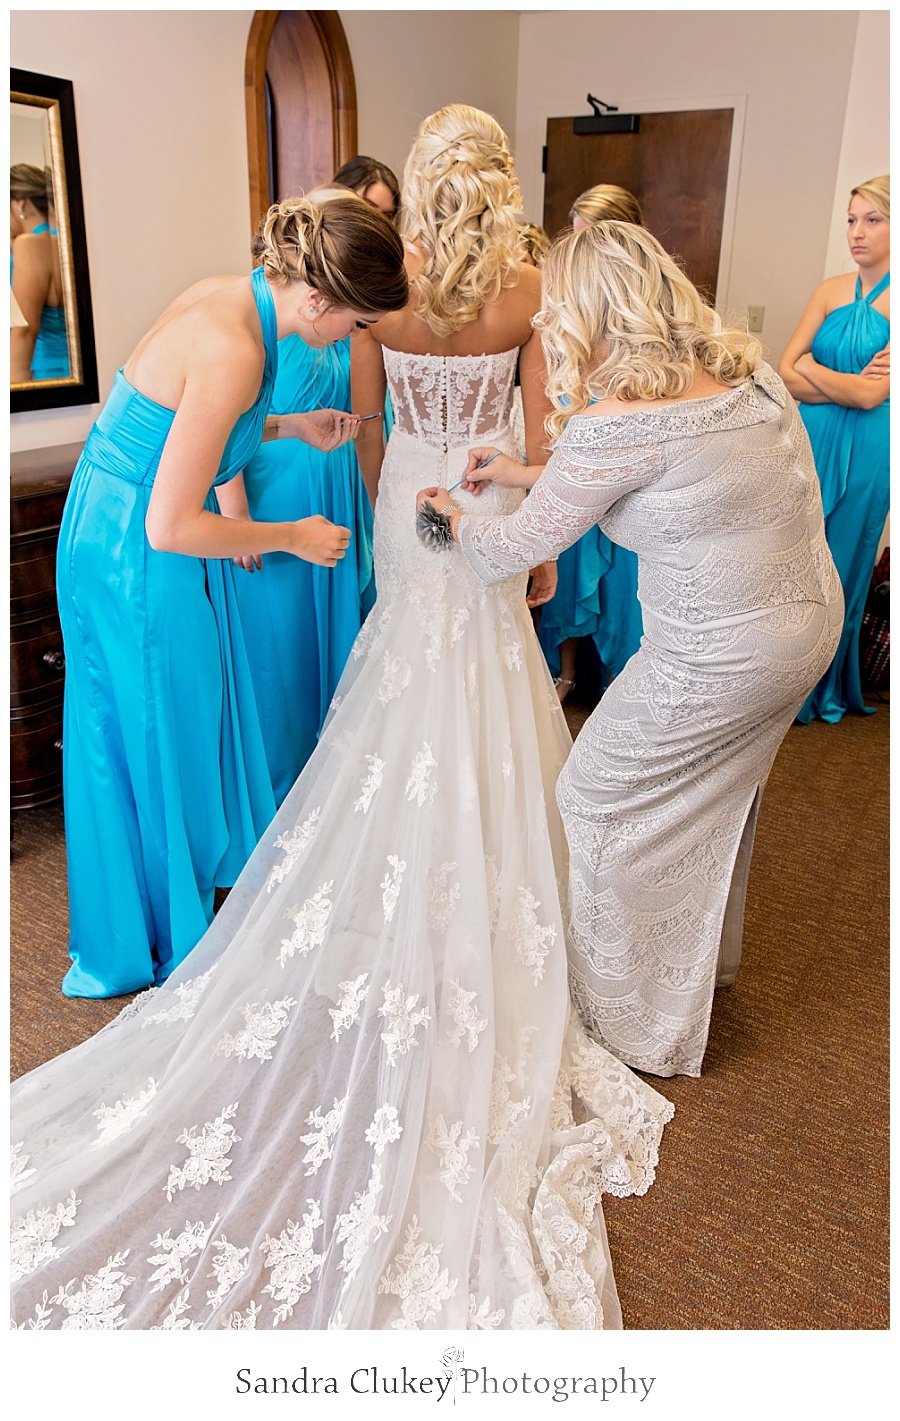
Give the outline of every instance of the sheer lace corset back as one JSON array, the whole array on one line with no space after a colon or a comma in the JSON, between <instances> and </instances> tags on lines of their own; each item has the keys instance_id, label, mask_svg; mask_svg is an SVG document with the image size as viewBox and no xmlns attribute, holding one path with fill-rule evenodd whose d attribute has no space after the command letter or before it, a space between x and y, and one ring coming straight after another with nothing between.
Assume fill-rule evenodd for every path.
<instances>
[{"instance_id":1,"label":"sheer lace corset back","mask_svg":"<svg viewBox=\"0 0 900 1421\"><path fill-rule=\"evenodd\" d=\"M518 349L489 355L459 356L417 355L383 347L383 354L389 389L394 409L397 429L441 452L463 444L487 440L509 426Z\"/></svg>"},{"instance_id":2,"label":"sheer lace corset back","mask_svg":"<svg viewBox=\"0 0 900 1421\"><path fill-rule=\"evenodd\" d=\"M469 514L486 519L515 510L523 496L521 491L488 487L477 497L454 487L460 479L472 445L492 445L516 456L516 438L510 427L518 349L487 355L441 356L413 354L384 348L383 355L395 420L385 456L376 507L374 542L379 600L406 597L428 585L431 598L460 604L485 601L486 589L461 557L444 557L422 546L415 532L415 499L419 491L432 485L452 489L454 501ZM521 578L515 578L503 595L521 596Z\"/></svg>"}]
</instances>

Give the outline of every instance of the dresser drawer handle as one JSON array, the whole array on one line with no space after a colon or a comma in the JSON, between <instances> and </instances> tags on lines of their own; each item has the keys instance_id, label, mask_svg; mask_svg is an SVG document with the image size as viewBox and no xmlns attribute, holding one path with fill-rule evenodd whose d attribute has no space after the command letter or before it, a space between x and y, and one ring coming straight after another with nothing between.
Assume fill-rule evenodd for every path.
<instances>
[{"instance_id":1,"label":"dresser drawer handle","mask_svg":"<svg viewBox=\"0 0 900 1421\"><path fill-rule=\"evenodd\" d=\"M44 653L43 658L43 662L54 671L65 672L65 654L61 651L49 651Z\"/></svg>"},{"instance_id":2,"label":"dresser drawer handle","mask_svg":"<svg viewBox=\"0 0 900 1421\"><path fill-rule=\"evenodd\" d=\"M58 739L54 741L54 749L60 753L62 753L63 749L63 739Z\"/></svg>"}]
</instances>

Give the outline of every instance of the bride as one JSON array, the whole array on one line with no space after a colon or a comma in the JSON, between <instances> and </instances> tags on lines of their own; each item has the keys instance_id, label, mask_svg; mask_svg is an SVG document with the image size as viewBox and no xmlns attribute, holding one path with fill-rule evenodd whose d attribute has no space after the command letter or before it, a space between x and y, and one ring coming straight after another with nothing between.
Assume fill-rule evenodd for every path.
<instances>
[{"instance_id":1,"label":"bride","mask_svg":"<svg viewBox=\"0 0 900 1421\"><path fill-rule=\"evenodd\" d=\"M13 1294L19 1329L601 1328L622 1326L599 1198L645 1192L653 1179L660 1133L673 1107L584 1034L570 1014L559 891L567 866L553 788L571 742L526 609L524 576L487 589L460 559L436 559L415 537L415 493L427 483L454 486L473 442L512 448L508 417L520 350L528 441L537 440L541 414L540 359L529 321L539 305L538 275L516 261L518 187L504 134L487 114L455 104L424 121L406 167L404 203L414 305L357 338L355 410L383 396L385 369L396 419L384 461L375 519L378 601L360 634L319 745L205 937L163 986L142 994L94 1038L14 1085ZM522 494L495 489L470 502L481 518L513 507ZM359 450L370 474L382 452L373 438Z\"/></svg>"}]
</instances>

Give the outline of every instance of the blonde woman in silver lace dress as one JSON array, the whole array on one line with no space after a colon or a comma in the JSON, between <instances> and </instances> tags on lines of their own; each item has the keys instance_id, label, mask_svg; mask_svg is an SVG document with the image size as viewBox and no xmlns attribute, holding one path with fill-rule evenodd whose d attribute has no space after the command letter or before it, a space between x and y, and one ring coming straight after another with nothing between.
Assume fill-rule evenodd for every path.
<instances>
[{"instance_id":1,"label":"blonde woman in silver lace dress","mask_svg":"<svg viewBox=\"0 0 900 1421\"><path fill-rule=\"evenodd\" d=\"M533 488L514 515L485 521L462 515L442 491L425 491L447 518L468 565L490 585L542 558L556 556L597 521L613 540L637 552L645 634L641 649L611 686L579 736L556 790L569 842L568 944L572 993L591 1034L632 1067L660 1076L701 1073L715 985L732 981L739 961L745 885L760 794L784 734L835 651L844 614L840 584L825 541L821 502L810 446L794 402L748 336L726 330L654 238L635 226L610 221L563 238L545 261L541 325L550 368L551 430L558 442L547 466L524 467L501 455L482 471L475 467L496 451L486 444L471 450L466 490L482 485Z\"/></svg>"}]
</instances>

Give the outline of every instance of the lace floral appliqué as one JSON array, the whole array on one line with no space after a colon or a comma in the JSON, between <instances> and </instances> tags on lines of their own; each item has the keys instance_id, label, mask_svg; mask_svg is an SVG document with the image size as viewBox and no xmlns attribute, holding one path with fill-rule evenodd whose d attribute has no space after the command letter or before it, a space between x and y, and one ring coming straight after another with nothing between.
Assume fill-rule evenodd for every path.
<instances>
[{"instance_id":1,"label":"lace floral appliqu\u00e9","mask_svg":"<svg viewBox=\"0 0 900 1421\"><path fill-rule=\"evenodd\" d=\"M419 994L406 994L402 983L394 987L389 981L383 987L384 1003L377 1011L389 1024L381 1038L387 1049L389 1064L395 1065L399 1056L407 1054L417 1045L416 1032L420 1025L426 1025L432 1019L429 1011L423 1007L418 1007Z\"/></svg>"},{"instance_id":2,"label":"lace floral appliqu\u00e9","mask_svg":"<svg viewBox=\"0 0 900 1421\"><path fill-rule=\"evenodd\" d=\"M427 1242L417 1242L422 1230L415 1215L407 1225L405 1245L386 1270L379 1282L379 1293L396 1296L400 1301L401 1317L392 1323L392 1328L417 1330L420 1324L428 1325L438 1316L445 1302L454 1296L458 1283L457 1279L449 1280L449 1270L440 1266L441 1245L435 1246Z\"/></svg>"},{"instance_id":3,"label":"lace floral appliqu\u00e9","mask_svg":"<svg viewBox=\"0 0 900 1421\"><path fill-rule=\"evenodd\" d=\"M433 1122L428 1139L428 1146L440 1156L438 1176L454 1201L462 1203L459 1187L468 1183L474 1169L474 1164L469 1162L468 1156L470 1151L479 1145L479 1137L471 1127L463 1136L465 1121L459 1120L449 1127L440 1113Z\"/></svg>"},{"instance_id":4,"label":"lace floral appliqu\u00e9","mask_svg":"<svg viewBox=\"0 0 900 1421\"><path fill-rule=\"evenodd\" d=\"M332 1157L334 1141L341 1125L348 1097L335 1099L332 1108L323 1115L320 1108L316 1107L307 1117L307 1123L314 1127L312 1132L300 1137L302 1143L308 1144L310 1148L304 1157L304 1162L310 1166L305 1172L306 1176L314 1175L325 1161Z\"/></svg>"},{"instance_id":5,"label":"lace floral appliqu\u00e9","mask_svg":"<svg viewBox=\"0 0 900 1421\"><path fill-rule=\"evenodd\" d=\"M296 1005L295 999L289 997L260 1005L247 1003L242 1009L246 1027L234 1035L226 1033L217 1044L214 1054L222 1054L228 1057L233 1055L247 1060L255 1058L264 1061L270 1060L277 1037L286 1024L290 1009Z\"/></svg>"},{"instance_id":6,"label":"lace floral appliqu\u00e9","mask_svg":"<svg viewBox=\"0 0 900 1421\"><path fill-rule=\"evenodd\" d=\"M384 1105L377 1110L370 1125L365 1132L365 1140L373 1146L376 1155L381 1155L388 1144L395 1142L401 1137L402 1127L399 1123L399 1114L397 1108L391 1105Z\"/></svg>"},{"instance_id":7,"label":"lace floral appliqu\u00e9","mask_svg":"<svg viewBox=\"0 0 900 1421\"><path fill-rule=\"evenodd\" d=\"M52 1208L41 1207L15 1219L10 1228L11 1242L10 1276L12 1281L28 1275L43 1263L61 1256L67 1250L54 1246L61 1229L73 1226L77 1209L80 1203L73 1189L65 1201Z\"/></svg>"},{"instance_id":8,"label":"lace floral appliqu\u00e9","mask_svg":"<svg viewBox=\"0 0 900 1421\"><path fill-rule=\"evenodd\" d=\"M230 1122L237 1113L238 1101L223 1109L220 1115L200 1128L191 1126L178 1137L178 1142L188 1146L188 1157L182 1166L172 1166L164 1190L170 1202L177 1191L190 1187L198 1189L210 1182L221 1184L230 1179L229 1167L231 1163L229 1152L240 1139Z\"/></svg>"},{"instance_id":9,"label":"lace floral appliqu\u00e9","mask_svg":"<svg viewBox=\"0 0 900 1421\"><path fill-rule=\"evenodd\" d=\"M330 879L320 887L311 899L306 899L302 907L290 910L284 915L295 923L296 928L290 939L283 939L279 959L282 965L297 952L303 956L324 942L329 917L334 906L328 895L333 891L334 881Z\"/></svg>"},{"instance_id":10,"label":"lace floral appliqu\u00e9","mask_svg":"<svg viewBox=\"0 0 900 1421\"><path fill-rule=\"evenodd\" d=\"M354 811L367 813L375 794L382 784L385 766L385 762L378 755L372 754L365 757L369 767L368 773L361 783L361 793L354 805Z\"/></svg>"},{"instance_id":11,"label":"lace floral appliqu\u00e9","mask_svg":"<svg viewBox=\"0 0 900 1421\"><path fill-rule=\"evenodd\" d=\"M364 973L355 979L339 982L339 990L343 993L336 1008L329 1008L329 1014L335 1024L330 1037L337 1042L342 1031L348 1029L359 1020L361 1005L367 994L368 973Z\"/></svg>"},{"instance_id":12,"label":"lace floral appliqu\u00e9","mask_svg":"<svg viewBox=\"0 0 900 1421\"><path fill-rule=\"evenodd\" d=\"M270 891L275 884L282 882L292 870L313 839L317 828L320 816L320 808L316 807L301 824L296 826L288 833L278 836L274 842L274 847L282 849L284 856L281 861L272 868L266 881L266 887Z\"/></svg>"},{"instance_id":13,"label":"lace floral appliqu\u00e9","mask_svg":"<svg viewBox=\"0 0 900 1421\"><path fill-rule=\"evenodd\" d=\"M288 1220L287 1227L276 1237L266 1237L261 1247L272 1279L262 1290L280 1304L274 1311L274 1325L278 1325L292 1315L294 1306L310 1288L314 1274L320 1269L325 1255L315 1253L313 1245L313 1234L324 1222L318 1201L307 1200L308 1212L303 1215L302 1224Z\"/></svg>"},{"instance_id":14,"label":"lace floral appliqu\u00e9","mask_svg":"<svg viewBox=\"0 0 900 1421\"><path fill-rule=\"evenodd\" d=\"M103 1146L128 1131L139 1118L145 1114L157 1092L157 1082L151 1077L145 1088L132 1097L126 1096L111 1106L102 1105L92 1113L99 1122L98 1128L99 1134L94 1147Z\"/></svg>"}]
</instances>

